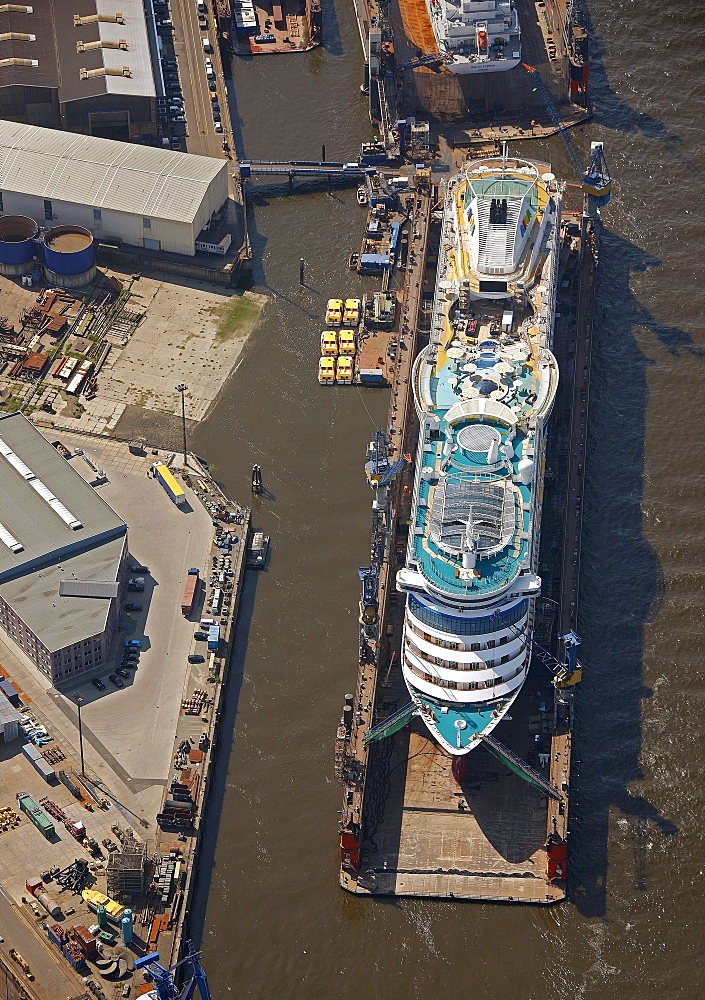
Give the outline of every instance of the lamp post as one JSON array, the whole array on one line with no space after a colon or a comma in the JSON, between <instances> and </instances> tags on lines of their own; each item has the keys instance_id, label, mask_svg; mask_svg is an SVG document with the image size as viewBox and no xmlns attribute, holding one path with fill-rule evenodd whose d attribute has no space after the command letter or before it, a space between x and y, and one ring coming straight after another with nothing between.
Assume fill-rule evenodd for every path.
<instances>
[{"instance_id":1,"label":"lamp post","mask_svg":"<svg viewBox=\"0 0 705 1000\"><path fill-rule=\"evenodd\" d=\"M183 449L184 468L187 469L187 456L186 433L185 404L185 394L188 389L185 383L181 383L175 388L181 395L182 425Z\"/></svg>"},{"instance_id":2,"label":"lamp post","mask_svg":"<svg viewBox=\"0 0 705 1000\"><path fill-rule=\"evenodd\" d=\"M81 776L85 778L84 755L82 728L81 711L81 707L85 700L84 696L79 692L74 692L73 699L77 705L78 713L79 745L80 745L81 771Z\"/></svg>"}]
</instances>

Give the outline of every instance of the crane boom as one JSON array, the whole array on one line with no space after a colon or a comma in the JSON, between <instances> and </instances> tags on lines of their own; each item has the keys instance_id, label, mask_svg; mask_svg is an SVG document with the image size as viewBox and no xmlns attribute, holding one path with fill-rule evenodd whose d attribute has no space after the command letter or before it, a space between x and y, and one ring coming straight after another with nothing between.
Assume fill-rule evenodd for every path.
<instances>
[{"instance_id":1,"label":"crane boom","mask_svg":"<svg viewBox=\"0 0 705 1000\"><path fill-rule=\"evenodd\" d=\"M396 67L396 72L400 73L423 66L431 65L435 63L445 63L452 60L454 55L454 50L450 50L446 52L436 52L415 57L403 63Z\"/></svg>"},{"instance_id":2,"label":"crane boom","mask_svg":"<svg viewBox=\"0 0 705 1000\"><path fill-rule=\"evenodd\" d=\"M536 68L522 62L522 66L531 74L536 84L536 88L543 101L550 119L558 132L573 166L576 176L580 180L583 192L593 201L594 207L601 208L609 202L611 194L611 178L604 155L603 144L599 142L592 143L590 160L586 169L565 124L561 122L558 110L548 89Z\"/></svg>"}]
</instances>

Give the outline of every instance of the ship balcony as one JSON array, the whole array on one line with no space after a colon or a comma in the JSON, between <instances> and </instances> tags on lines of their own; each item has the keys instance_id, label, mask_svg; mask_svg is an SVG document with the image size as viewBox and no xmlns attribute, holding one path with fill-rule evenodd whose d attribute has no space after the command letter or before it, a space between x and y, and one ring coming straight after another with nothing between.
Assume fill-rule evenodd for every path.
<instances>
[{"instance_id":1,"label":"ship balcony","mask_svg":"<svg viewBox=\"0 0 705 1000\"><path fill-rule=\"evenodd\" d=\"M471 703L480 703L506 696L523 684L527 671L526 661L502 675L496 675L492 678L484 681L475 681L439 682L433 675L414 671L405 655L403 667L404 678L408 686L422 694L439 701L459 705Z\"/></svg>"}]
</instances>

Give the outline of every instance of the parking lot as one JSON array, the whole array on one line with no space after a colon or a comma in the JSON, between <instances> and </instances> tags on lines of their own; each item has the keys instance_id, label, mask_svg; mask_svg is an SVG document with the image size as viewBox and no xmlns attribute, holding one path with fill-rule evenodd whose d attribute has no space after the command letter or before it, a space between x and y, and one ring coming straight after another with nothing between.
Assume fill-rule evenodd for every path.
<instances>
[{"instance_id":1,"label":"parking lot","mask_svg":"<svg viewBox=\"0 0 705 1000\"><path fill-rule=\"evenodd\" d=\"M162 66L168 99L166 111L172 148L185 149L189 152L221 158L233 143L222 64L215 22L209 2L193 0L155 0L156 25L162 48Z\"/></svg>"}]
</instances>

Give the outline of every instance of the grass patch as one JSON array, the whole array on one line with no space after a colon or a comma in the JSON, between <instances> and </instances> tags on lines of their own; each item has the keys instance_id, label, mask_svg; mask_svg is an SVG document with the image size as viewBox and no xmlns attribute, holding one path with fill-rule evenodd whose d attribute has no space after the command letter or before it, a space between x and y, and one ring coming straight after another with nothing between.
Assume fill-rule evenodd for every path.
<instances>
[{"instance_id":1,"label":"grass patch","mask_svg":"<svg viewBox=\"0 0 705 1000\"><path fill-rule=\"evenodd\" d=\"M0 410L10 413L15 412L20 409L24 401L22 397L14 395L10 395L4 402L0 403Z\"/></svg>"},{"instance_id":2,"label":"grass patch","mask_svg":"<svg viewBox=\"0 0 705 1000\"><path fill-rule=\"evenodd\" d=\"M222 343L238 338L244 338L250 333L256 322L264 303L264 296L256 296L250 293L244 293L240 295L234 295L223 304L211 307L209 311L218 320L216 336L216 341Z\"/></svg>"}]
</instances>

